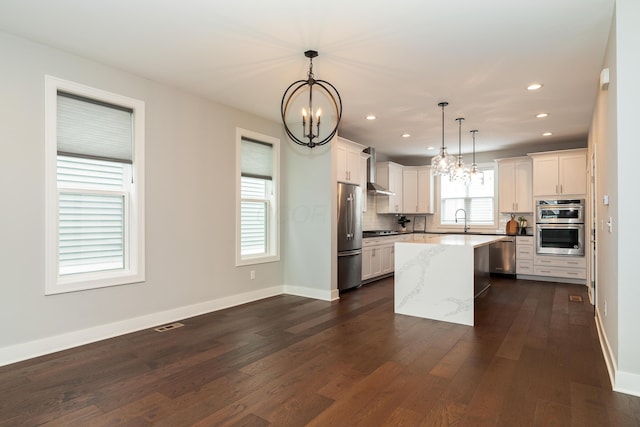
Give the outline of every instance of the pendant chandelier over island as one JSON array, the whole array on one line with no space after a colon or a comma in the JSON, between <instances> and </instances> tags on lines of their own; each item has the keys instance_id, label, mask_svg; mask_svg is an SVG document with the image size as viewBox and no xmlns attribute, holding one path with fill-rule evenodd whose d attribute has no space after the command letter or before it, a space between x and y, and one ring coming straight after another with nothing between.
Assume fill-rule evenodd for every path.
<instances>
[{"instance_id":1,"label":"pendant chandelier over island","mask_svg":"<svg viewBox=\"0 0 640 427\"><path fill-rule=\"evenodd\" d=\"M440 148L439 154L431 159L431 172L433 176L447 177L452 181L458 181L467 185L471 183L483 184L483 173L479 169L475 161L475 136L478 130L472 130L473 140L473 162L471 167L465 166L461 152L461 129L462 123L465 119L461 117L455 119L458 123L459 132L458 151L458 157L448 154L444 141L444 109L449 103L445 101L437 104L442 110L442 144Z\"/></svg>"}]
</instances>

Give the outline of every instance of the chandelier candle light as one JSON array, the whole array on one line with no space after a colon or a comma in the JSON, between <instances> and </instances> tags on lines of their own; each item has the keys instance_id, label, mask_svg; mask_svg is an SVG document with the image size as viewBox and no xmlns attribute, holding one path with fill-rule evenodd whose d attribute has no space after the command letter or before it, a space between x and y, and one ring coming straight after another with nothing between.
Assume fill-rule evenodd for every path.
<instances>
[{"instance_id":1,"label":"chandelier candle light","mask_svg":"<svg viewBox=\"0 0 640 427\"><path fill-rule=\"evenodd\" d=\"M331 140L337 132L342 114L342 105L341 98L336 88L330 83L324 80L315 79L313 72L313 58L318 57L318 52L314 50L309 50L303 53L309 60L309 68L306 80L297 80L288 87L283 95L281 105L281 116L287 134L294 143L312 148L325 144ZM335 125L328 128L321 128L322 107L335 113ZM300 118L293 117L288 124L288 114L290 110L301 111L302 132L297 134L293 129L297 128ZM305 90L308 91L308 96L304 96ZM330 123L334 118L329 117ZM299 104L303 103L301 110ZM314 100L314 91L316 95ZM314 111L314 102L316 103Z\"/></svg>"},{"instance_id":2,"label":"chandelier candle light","mask_svg":"<svg viewBox=\"0 0 640 427\"><path fill-rule=\"evenodd\" d=\"M455 158L447 153L446 148L444 144L444 109L448 104L448 102L441 102L437 105L442 108L442 145L438 156L432 158L431 162L432 170L432 175L435 176L439 175L444 176L449 176L451 168L455 163Z\"/></svg>"}]
</instances>

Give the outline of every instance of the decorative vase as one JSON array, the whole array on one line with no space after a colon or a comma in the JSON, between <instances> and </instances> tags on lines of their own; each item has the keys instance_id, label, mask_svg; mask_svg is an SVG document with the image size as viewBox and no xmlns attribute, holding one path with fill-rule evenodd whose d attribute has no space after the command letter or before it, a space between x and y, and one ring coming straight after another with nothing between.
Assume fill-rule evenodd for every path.
<instances>
[{"instance_id":1,"label":"decorative vase","mask_svg":"<svg viewBox=\"0 0 640 427\"><path fill-rule=\"evenodd\" d=\"M520 221L520 234L522 235L526 235L526 231L527 221Z\"/></svg>"}]
</instances>

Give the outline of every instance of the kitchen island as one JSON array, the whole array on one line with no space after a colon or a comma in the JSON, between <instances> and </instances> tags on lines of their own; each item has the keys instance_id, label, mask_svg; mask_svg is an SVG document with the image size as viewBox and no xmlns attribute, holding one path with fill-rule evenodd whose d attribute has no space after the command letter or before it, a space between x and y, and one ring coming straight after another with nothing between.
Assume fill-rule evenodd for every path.
<instances>
[{"instance_id":1,"label":"kitchen island","mask_svg":"<svg viewBox=\"0 0 640 427\"><path fill-rule=\"evenodd\" d=\"M489 287L489 244L502 240L505 236L485 235L424 235L414 237L414 242L400 242L395 244L395 313L473 326L474 322L474 298Z\"/></svg>"}]
</instances>

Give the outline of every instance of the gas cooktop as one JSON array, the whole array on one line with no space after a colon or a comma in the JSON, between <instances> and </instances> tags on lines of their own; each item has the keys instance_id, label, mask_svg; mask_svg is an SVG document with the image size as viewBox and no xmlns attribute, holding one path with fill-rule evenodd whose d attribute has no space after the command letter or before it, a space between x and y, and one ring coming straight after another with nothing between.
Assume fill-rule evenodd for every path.
<instances>
[{"instance_id":1,"label":"gas cooktop","mask_svg":"<svg viewBox=\"0 0 640 427\"><path fill-rule=\"evenodd\" d=\"M388 230L366 230L368 231L363 231L363 237L374 237L379 236L396 235L400 233L398 231Z\"/></svg>"}]
</instances>

